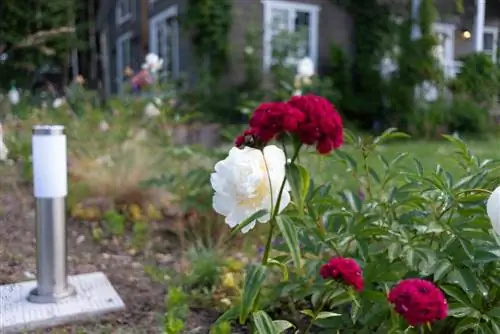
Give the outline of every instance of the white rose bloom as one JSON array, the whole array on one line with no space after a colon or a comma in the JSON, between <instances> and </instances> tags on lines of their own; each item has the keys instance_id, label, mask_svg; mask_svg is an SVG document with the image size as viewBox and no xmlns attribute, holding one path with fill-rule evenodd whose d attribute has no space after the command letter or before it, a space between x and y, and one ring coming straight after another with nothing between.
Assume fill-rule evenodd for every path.
<instances>
[{"instance_id":1,"label":"white rose bloom","mask_svg":"<svg viewBox=\"0 0 500 334\"><path fill-rule=\"evenodd\" d=\"M159 58L159 56L153 53L148 53L150 54L147 54L145 59L146 61L146 63L151 72L154 73L158 72L163 66L163 59Z\"/></svg>"},{"instance_id":2,"label":"white rose bloom","mask_svg":"<svg viewBox=\"0 0 500 334\"><path fill-rule=\"evenodd\" d=\"M65 99L63 98L56 98L53 102L52 106L56 109L60 107L65 103Z\"/></svg>"},{"instance_id":3,"label":"white rose bloom","mask_svg":"<svg viewBox=\"0 0 500 334\"><path fill-rule=\"evenodd\" d=\"M215 165L215 172L211 174L211 183L215 193L213 197L213 207L216 212L224 216L226 224L233 228L258 211L263 209L268 210L267 214L257 220L262 223L268 222L273 209L271 205L276 203L280 188L285 176L285 167L286 159L283 150L273 145L268 145L261 151L257 149L247 147L243 149L233 147L229 152L228 157ZM283 192L279 209L279 213L288 205L291 199L289 194L290 188L287 182ZM244 234L255 227L256 220L241 229Z\"/></svg>"},{"instance_id":4,"label":"white rose bloom","mask_svg":"<svg viewBox=\"0 0 500 334\"><path fill-rule=\"evenodd\" d=\"M315 73L314 64L311 58L305 57L298 62L297 69L297 75L301 77L306 78L312 77Z\"/></svg>"},{"instance_id":5,"label":"white rose bloom","mask_svg":"<svg viewBox=\"0 0 500 334\"><path fill-rule=\"evenodd\" d=\"M161 113L159 109L152 103L151 102L147 104L144 110L144 113L146 116L151 118L159 116Z\"/></svg>"},{"instance_id":6,"label":"white rose bloom","mask_svg":"<svg viewBox=\"0 0 500 334\"><path fill-rule=\"evenodd\" d=\"M500 234L500 187L497 187L492 193L488 199L487 202L486 208L487 214L489 218L491 221L493 229L497 234Z\"/></svg>"}]
</instances>

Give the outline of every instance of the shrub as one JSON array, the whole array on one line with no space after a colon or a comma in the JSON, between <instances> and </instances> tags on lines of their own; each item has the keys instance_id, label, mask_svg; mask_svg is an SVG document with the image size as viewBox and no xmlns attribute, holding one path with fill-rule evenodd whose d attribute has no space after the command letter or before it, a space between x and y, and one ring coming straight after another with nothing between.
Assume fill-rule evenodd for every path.
<instances>
[{"instance_id":1,"label":"shrub","mask_svg":"<svg viewBox=\"0 0 500 334\"><path fill-rule=\"evenodd\" d=\"M498 97L498 92L500 87L499 76L499 71L489 55L481 53L475 53L462 58L463 64L460 71L455 80L450 83L451 88L456 94L464 96L470 99L479 106L487 109L491 107Z\"/></svg>"},{"instance_id":2,"label":"shrub","mask_svg":"<svg viewBox=\"0 0 500 334\"><path fill-rule=\"evenodd\" d=\"M390 129L372 141L357 139L347 133L345 139L361 152L362 159L360 163L344 151L336 151L335 159L340 160L360 183L358 189L335 189L333 184L316 184L305 168L295 159L300 148L298 139L290 141L277 137L291 157L286 164L286 179L290 186L292 202L284 211L273 210L269 222L271 228L261 264L252 264L247 267L240 303L226 312L219 320L238 319L241 324L249 321L258 332L267 332L264 328L272 328L271 332L280 333L294 326L302 333L399 333L412 331L413 324L421 333L429 326L432 333L459 333L471 330L494 333L500 326L498 307L498 283L500 238L493 234L483 206L498 173L499 163L491 160L481 161L470 152L461 140L448 136L448 140L455 144L457 162L463 169L459 177L454 177L440 166L433 170L425 170L417 159L412 168L403 162L411 157L408 153L402 153L388 161L378 150L388 139L408 137ZM403 281L432 287L432 292L441 304L434 314L431 308L436 298L408 306L422 311L427 324L407 314L400 304L401 287L388 298L388 291ZM238 231L265 215L267 210L262 209L237 225ZM384 169L376 171L369 164L367 159L376 155L383 163ZM268 177L272 185L277 174L275 165L271 165ZM277 198L277 203L284 198L286 188L282 186ZM283 245L271 241L283 237ZM402 313L408 322L403 321L396 313ZM430 291L425 289L417 293L425 294ZM410 278L419 279L415 281L404 281ZM222 168L231 168L229 162ZM218 210L227 210L218 205Z\"/></svg>"}]
</instances>

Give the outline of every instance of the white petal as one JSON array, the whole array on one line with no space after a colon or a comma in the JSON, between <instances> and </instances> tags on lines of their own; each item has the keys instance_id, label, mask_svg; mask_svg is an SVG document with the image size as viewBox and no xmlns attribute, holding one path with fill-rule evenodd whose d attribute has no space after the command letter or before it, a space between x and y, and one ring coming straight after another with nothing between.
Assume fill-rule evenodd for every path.
<instances>
[{"instance_id":1,"label":"white petal","mask_svg":"<svg viewBox=\"0 0 500 334\"><path fill-rule=\"evenodd\" d=\"M246 219L251 216L253 212L244 209L244 208L236 206L230 214L226 217L225 222L232 228L240 224L241 223Z\"/></svg>"},{"instance_id":2,"label":"white petal","mask_svg":"<svg viewBox=\"0 0 500 334\"><path fill-rule=\"evenodd\" d=\"M235 206L235 204L234 199L230 196L216 192L213 197L213 209L218 213L224 216L228 216L233 210Z\"/></svg>"},{"instance_id":3,"label":"white petal","mask_svg":"<svg viewBox=\"0 0 500 334\"><path fill-rule=\"evenodd\" d=\"M284 191L281 198L280 206L278 212L279 213L280 213L287 207L291 200L290 193L286 191Z\"/></svg>"},{"instance_id":4,"label":"white petal","mask_svg":"<svg viewBox=\"0 0 500 334\"><path fill-rule=\"evenodd\" d=\"M212 173L210 179L211 185L215 192L223 193L226 191L224 191L226 180L225 178L218 173Z\"/></svg>"},{"instance_id":5,"label":"white petal","mask_svg":"<svg viewBox=\"0 0 500 334\"><path fill-rule=\"evenodd\" d=\"M486 207L487 211L487 214L491 221L494 231L498 234L500 234L500 187L497 187L492 193L489 198L488 198Z\"/></svg>"}]
</instances>

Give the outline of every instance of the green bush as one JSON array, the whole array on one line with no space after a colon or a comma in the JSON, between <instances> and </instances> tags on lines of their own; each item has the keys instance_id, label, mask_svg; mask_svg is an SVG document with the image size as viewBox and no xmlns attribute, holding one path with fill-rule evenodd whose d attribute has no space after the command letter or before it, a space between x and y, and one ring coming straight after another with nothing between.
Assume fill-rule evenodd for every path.
<instances>
[{"instance_id":1,"label":"green bush","mask_svg":"<svg viewBox=\"0 0 500 334\"><path fill-rule=\"evenodd\" d=\"M455 137L447 137L455 146L455 152L450 152L463 171L454 177L440 166L432 170L424 170L418 159L411 162L409 153L402 153L389 160L382 153L382 146L388 139L405 137L391 129L370 142L347 135L347 141L358 149L363 157L360 164L345 151L338 151L332 159L343 162L348 170L359 183L359 189L333 192L333 184L314 184L306 169L292 160L286 168L294 203L269 223L275 225L284 243L268 243L273 249L267 265L250 265L247 270L241 304L228 311L220 320L239 317L240 323L250 318L257 329L267 326L278 328L273 333L283 332L282 327L296 327L300 333L439 333L498 332L500 327L500 293L498 276L500 272L500 238L492 232L491 224L485 213L484 202L497 182L499 163L491 160L482 161L472 155L465 144ZM432 281L445 293L449 309L448 317L443 320L413 328L399 318L387 300L388 291L400 281L408 278L417 278ZM321 279L319 270L333 255L355 259L363 269L364 291L358 293L340 282ZM383 161L384 169L374 170L367 161L371 156Z\"/></svg>"},{"instance_id":2,"label":"green bush","mask_svg":"<svg viewBox=\"0 0 500 334\"><path fill-rule=\"evenodd\" d=\"M469 98L478 105L484 108L490 108L498 97L500 88L499 73L498 67L494 64L489 55L482 53L475 53L462 58L463 64L461 69L455 80L450 83L450 87L455 94Z\"/></svg>"}]
</instances>

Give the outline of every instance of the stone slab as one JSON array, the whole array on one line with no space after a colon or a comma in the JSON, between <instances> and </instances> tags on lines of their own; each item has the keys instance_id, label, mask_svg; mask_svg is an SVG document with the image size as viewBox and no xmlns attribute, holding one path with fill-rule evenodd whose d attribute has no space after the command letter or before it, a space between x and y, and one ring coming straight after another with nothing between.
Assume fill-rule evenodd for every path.
<instances>
[{"instance_id":1,"label":"stone slab","mask_svg":"<svg viewBox=\"0 0 500 334\"><path fill-rule=\"evenodd\" d=\"M30 291L36 287L36 281L19 282L14 284L0 285L0 333L4 334L51 327L84 320L108 313L123 310L126 306L103 272L94 273L69 276L68 280L70 284L74 286L77 292L76 296L67 298L58 303L48 304L39 304L28 302L27 297Z\"/></svg>"}]
</instances>

